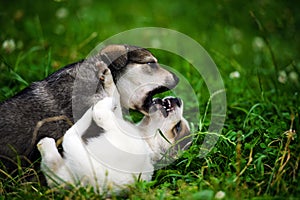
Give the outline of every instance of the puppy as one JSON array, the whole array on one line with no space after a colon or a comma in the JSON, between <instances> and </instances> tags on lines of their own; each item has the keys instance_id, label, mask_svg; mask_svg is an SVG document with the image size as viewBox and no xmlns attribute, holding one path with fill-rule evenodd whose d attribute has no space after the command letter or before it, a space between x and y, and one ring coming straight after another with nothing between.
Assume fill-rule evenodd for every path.
<instances>
[{"instance_id":1,"label":"puppy","mask_svg":"<svg viewBox=\"0 0 300 200\"><path fill-rule=\"evenodd\" d=\"M95 191L102 193L110 189L112 190L108 192L117 192L124 188L125 185L132 183L139 178L146 181L150 181L154 170L154 164L158 162L171 148L173 157L178 150L184 150L189 144L191 140L190 135L190 130L187 121L182 117L183 109L183 103L180 99L172 97L161 99L156 98L150 106L148 114L142 120L138 125L134 125L124 120L120 115L120 102L119 95L112 80L109 70L105 71L105 80L104 85L107 95L88 110L79 121L66 132L63 141L63 158L59 153L56 147L54 139L48 137L41 139L37 145L42 157L41 168L47 178L48 185L52 187L57 185L66 184L82 185L83 186L90 185L94 187ZM93 122L101 129L102 133L98 136L87 139L82 138Z\"/></svg>"},{"instance_id":2,"label":"puppy","mask_svg":"<svg viewBox=\"0 0 300 200\"><path fill-rule=\"evenodd\" d=\"M121 96L121 106L126 109L131 108L139 111L147 115L152 101L152 96L156 94L174 88L178 82L178 78L172 73L160 67L156 59L148 50L138 47L123 45L110 45L101 50L98 54L76 63L67 66L54 73L42 81L35 82L12 98L0 103L0 160L9 171L18 168L15 160L16 156L25 157L32 162L39 158L39 153L36 148L36 143L42 138L47 136L56 139L61 138L70 125L63 120L44 123L38 130L37 135L33 135L36 125L42 120L57 116L63 116L74 123L81 117L84 112L96 102L103 98L103 87L98 74L101 67L94 64L103 60L108 66Z\"/></svg>"}]
</instances>

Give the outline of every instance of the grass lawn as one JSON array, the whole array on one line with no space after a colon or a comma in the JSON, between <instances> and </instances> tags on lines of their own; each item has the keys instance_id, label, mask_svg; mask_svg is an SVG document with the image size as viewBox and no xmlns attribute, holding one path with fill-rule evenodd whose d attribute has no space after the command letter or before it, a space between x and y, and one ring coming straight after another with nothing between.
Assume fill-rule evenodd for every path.
<instances>
[{"instance_id":1,"label":"grass lawn","mask_svg":"<svg viewBox=\"0 0 300 200\"><path fill-rule=\"evenodd\" d=\"M192 38L204 47L216 64L224 82L227 100L226 119L218 142L205 157L200 157L199 152L205 136L214 133L208 131L211 116L209 94L206 85L187 60L169 52L153 49L153 52L162 64L170 66L181 74L191 85L198 102L185 100L186 112L193 112L191 108L196 105L200 115L196 118L189 119L193 124L194 141L189 150L184 152L180 159L168 166L156 171L152 181L147 183L139 182L131 186L124 196L116 196L112 198L146 199L300 199L299 169L300 151L299 131L300 127L300 54L300 25L299 2L294 0L286 1L282 0L274 1L268 0L240 1L236 0L188 1L165 0L148 2L136 1L55 0L39 1L6 1L2 0L0 8L0 44L0 101L7 99L26 87L33 81L41 80L64 65L77 61L86 56L97 44L114 35L130 29L141 27L162 27L178 31ZM96 199L100 197L89 188L75 188L71 190L53 190L40 185L39 182L25 182L24 177L35 172L29 169L23 169L18 177L11 177L2 170L5 177L0 179L0 199ZM183 92L176 95L184 97L189 95Z\"/></svg>"}]
</instances>

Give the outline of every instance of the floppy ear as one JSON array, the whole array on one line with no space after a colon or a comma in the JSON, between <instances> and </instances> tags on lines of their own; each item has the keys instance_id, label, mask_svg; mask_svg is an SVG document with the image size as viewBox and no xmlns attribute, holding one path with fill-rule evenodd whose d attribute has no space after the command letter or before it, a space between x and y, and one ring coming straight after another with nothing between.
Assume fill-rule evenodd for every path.
<instances>
[{"instance_id":1,"label":"floppy ear","mask_svg":"<svg viewBox=\"0 0 300 200\"><path fill-rule=\"evenodd\" d=\"M157 62L157 59L146 49L140 47L132 46L127 46L128 56L128 60L134 62L139 63L156 62Z\"/></svg>"},{"instance_id":2,"label":"floppy ear","mask_svg":"<svg viewBox=\"0 0 300 200\"><path fill-rule=\"evenodd\" d=\"M128 47L124 45L111 45L107 46L101 50L100 54L102 61L103 61L110 67L108 68L118 70L120 69L126 65L128 61Z\"/></svg>"}]
</instances>

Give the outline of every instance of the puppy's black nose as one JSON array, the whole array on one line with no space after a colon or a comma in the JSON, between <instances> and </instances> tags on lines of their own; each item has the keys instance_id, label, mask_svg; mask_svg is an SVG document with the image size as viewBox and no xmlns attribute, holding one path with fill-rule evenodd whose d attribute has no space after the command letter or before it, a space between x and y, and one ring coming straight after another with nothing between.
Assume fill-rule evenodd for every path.
<instances>
[{"instance_id":1,"label":"puppy's black nose","mask_svg":"<svg viewBox=\"0 0 300 200\"><path fill-rule=\"evenodd\" d=\"M176 98L176 103L178 106L179 107L183 106L182 105L182 100L180 98Z\"/></svg>"},{"instance_id":2,"label":"puppy's black nose","mask_svg":"<svg viewBox=\"0 0 300 200\"><path fill-rule=\"evenodd\" d=\"M181 107L182 103L180 98L173 98L172 100L171 98L172 105L176 105L175 104L179 107Z\"/></svg>"}]
</instances>

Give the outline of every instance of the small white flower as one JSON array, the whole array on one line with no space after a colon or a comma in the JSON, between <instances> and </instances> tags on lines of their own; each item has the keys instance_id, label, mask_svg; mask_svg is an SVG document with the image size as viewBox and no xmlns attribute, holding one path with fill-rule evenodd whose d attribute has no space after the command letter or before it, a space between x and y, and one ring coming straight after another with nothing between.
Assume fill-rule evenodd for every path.
<instances>
[{"instance_id":1,"label":"small white flower","mask_svg":"<svg viewBox=\"0 0 300 200\"><path fill-rule=\"evenodd\" d=\"M240 78L240 73L237 71L233 71L235 72L231 72L229 75L230 78L233 79Z\"/></svg>"},{"instance_id":2,"label":"small white flower","mask_svg":"<svg viewBox=\"0 0 300 200\"><path fill-rule=\"evenodd\" d=\"M67 17L69 13L69 12L66 8L62 7L63 8L59 8L56 12L56 16L58 19L62 19Z\"/></svg>"},{"instance_id":3,"label":"small white flower","mask_svg":"<svg viewBox=\"0 0 300 200\"><path fill-rule=\"evenodd\" d=\"M253 50L258 51L260 51L265 46L265 42L264 42L263 38L259 37L255 37L252 42L252 44Z\"/></svg>"},{"instance_id":4,"label":"small white flower","mask_svg":"<svg viewBox=\"0 0 300 200\"><path fill-rule=\"evenodd\" d=\"M215 195L215 199L222 199L226 196L225 192L221 191L218 191Z\"/></svg>"},{"instance_id":5,"label":"small white flower","mask_svg":"<svg viewBox=\"0 0 300 200\"><path fill-rule=\"evenodd\" d=\"M280 72L279 70L278 80L280 83L285 84L287 80L287 75L285 71L281 70Z\"/></svg>"},{"instance_id":6,"label":"small white flower","mask_svg":"<svg viewBox=\"0 0 300 200\"><path fill-rule=\"evenodd\" d=\"M232 52L236 55L237 55L241 54L242 50L242 45L240 43L236 43L231 46Z\"/></svg>"},{"instance_id":7,"label":"small white flower","mask_svg":"<svg viewBox=\"0 0 300 200\"><path fill-rule=\"evenodd\" d=\"M296 82L297 84L298 80L298 74L295 72L293 71L289 73L289 78L292 82Z\"/></svg>"},{"instance_id":8,"label":"small white flower","mask_svg":"<svg viewBox=\"0 0 300 200\"><path fill-rule=\"evenodd\" d=\"M15 41L12 39L7 39L9 40L5 40L2 45L2 47L6 52L10 53L14 51L16 47Z\"/></svg>"},{"instance_id":9,"label":"small white flower","mask_svg":"<svg viewBox=\"0 0 300 200\"><path fill-rule=\"evenodd\" d=\"M55 27L54 32L59 35L64 33L66 29L64 25L60 24L59 24Z\"/></svg>"}]
</instances>

